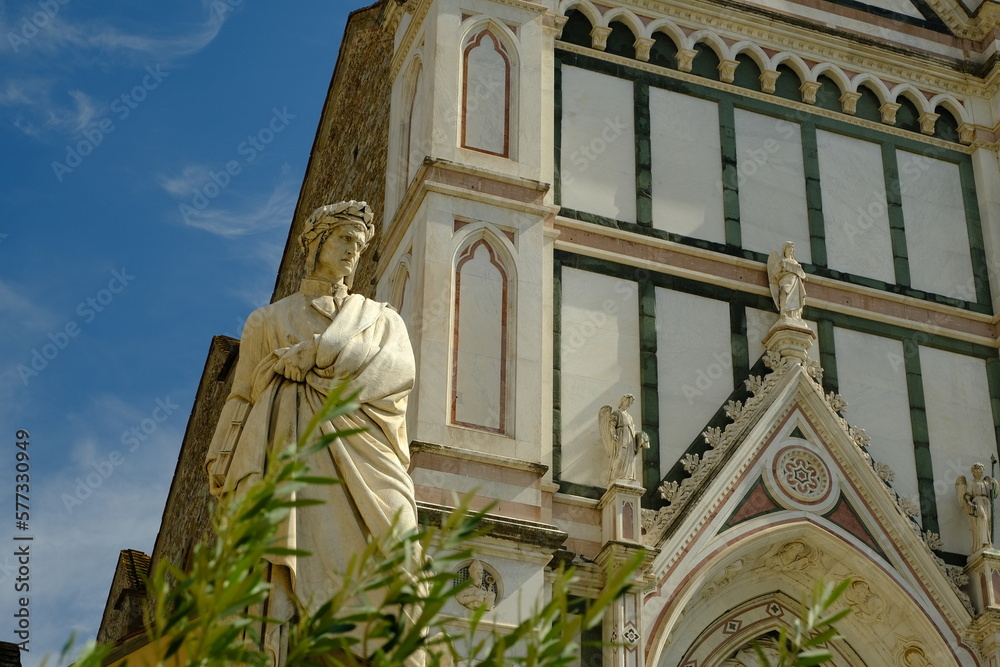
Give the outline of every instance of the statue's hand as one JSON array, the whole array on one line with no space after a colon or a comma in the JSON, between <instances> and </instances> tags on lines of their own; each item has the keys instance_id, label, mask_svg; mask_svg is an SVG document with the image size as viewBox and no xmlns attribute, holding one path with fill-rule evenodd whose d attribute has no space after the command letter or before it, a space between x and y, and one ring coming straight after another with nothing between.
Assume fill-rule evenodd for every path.
<instances>
[{"instance_id":1,"label":"statue's hand","mask_svg":"<svg viewBox=\"0 0 1000 667\"><path fill-rule=\"evenodd\" d=\"M316 343L314 337L305 341L299 342L287 348L275 351L281 355L275 366L275 372L294 382L302 382L308 372L316 366Z\"/></svg>"}]
</instances>

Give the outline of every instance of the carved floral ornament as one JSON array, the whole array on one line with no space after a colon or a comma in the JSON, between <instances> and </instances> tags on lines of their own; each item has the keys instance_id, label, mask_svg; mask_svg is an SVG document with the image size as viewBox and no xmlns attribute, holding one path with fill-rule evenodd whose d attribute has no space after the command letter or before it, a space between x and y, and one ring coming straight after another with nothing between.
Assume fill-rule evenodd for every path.
<instances>
[{"instance_id":1,"label":"carved floral ornament","mask_svg":"<svg viewBox=\"0 0 1000 667\"><path fill-rule=\"evenodd\" d=\"M774 94L780 66L788 66L798 77L802 104L815 105L821 75L831 79L839 88L842 114L855 115L862 87L868 88L878 99L883 124L895 125L895 113L905 98L915 106L918 112L921 132L932 137L941 109L950 114L957 124L961 143L970 145L975 138L975 126L965 105L951 93L923 90L907 82L893 83L871 72L861 71L857 73L858 64L852 63L850 72L834 62L825 61L813 54L808 55L811 65L801 55L770 44L762 44L737 37L727 39L713 30L663 17L638 16L628 8L619 7L602 11L588 0L563 0L559 9L563 19L575 10L584 15L592 25L591 48L604 51L612 22L619 22L627 26L635 37L636 60L649 61L650 43L658 33L670 39L676 47L678 71L690 73L697 53L696 46L702 44L712 49L719 59L720 81L733 84L740 54L750 57L759 68L762 89L765 94Z\"/></svg>"},{"instance_id":2,"label":"carved floral ornament","mask_svg":"<svg viewBox=\"0 0 1000 667\"><path fill-rule=\"evenodd\" d=\"M791 506L809 508L819 506L835 497L835 479L826 463L819 456L803 446L792 445L784 448L777 453L767 471L779 494L789 501Z\"/></svg>"}]
</instances>

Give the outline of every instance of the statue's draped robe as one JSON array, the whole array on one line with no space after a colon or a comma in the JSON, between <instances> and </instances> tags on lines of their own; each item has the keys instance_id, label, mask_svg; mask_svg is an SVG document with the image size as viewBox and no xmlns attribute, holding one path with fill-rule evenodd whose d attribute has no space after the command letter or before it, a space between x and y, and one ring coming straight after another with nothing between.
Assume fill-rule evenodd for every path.
<instances>
[{"instance_id":1,"label":"statue's draped robe","mask_svg":"<svg viewBox=\"0 0 1000 667\"><path fill-rule=\"evenodd\" d=\"M992 520L992 505L995 494L995 483L991 477L985 477L978 480L974 479L968 483L966 494L966 512L973 542L973 554L985 547L992 547L992 539L990 527Z\"/></svg>"},{"instance_id":2,"label":"statue's draped robe","mask_svg":"<svg viewBox=\"0 0 1000 667\"><path fill-rule=\"evenodd\" d=\"M615 429L617 446L617 452L612 464L609 482L634 479L635 437L635 427L631 415L624 409L620 407L613 413L613 425Z\"/></svg>"},{"instance_id":3,"label":"statue's draped robe","mask_svg":"<svg viewBox=\"0 0 1000 667\"><path fill-rule=\"evenodd\" d=\"M347 296L339 306L332 296L300 292L253 312L244 329L232 391L222 413L208 456L208 473L218 472L215 459L230 460L223 480L217 477L212 490L215 495L239 493L262 477L276 446L297 442L326 399L328 386L349 378L348 393L359 390L360 411L320 424L321 433L367 427L365 432L336 439L308 460L310 474L340 479L339 485L311 485L297 493L297 498L320 498L325 504L293 509L280 534L283 546L312 552L310 557L271 556L272 567L288 584L308 610L313 611L338 590L350 558L364 549L368 536L386 536L393 527L401 532L417 527L413 483L407 472L409 452L404 418L408 394L413 385L415 368L412 351L402 319L391 309L357 294ZM303 382L293 382L275 372L275 365L291 345L316 338L316 366L306 374ZM279 612L277 599L268 614Z\"/></svg>"},{"instance_id":4,"label":"statue's draped robe","mask_svg":"<svg viewBox=\"0 0 1000 667\"><path fill-rule=\"evenodd\" d=\"M782 257L778 279L780 292L785 295L779 304L779 314L783 316L800 317L805 303L805 289L804 285L805 273L796 260Z\"/></svg>"}]
</instances>

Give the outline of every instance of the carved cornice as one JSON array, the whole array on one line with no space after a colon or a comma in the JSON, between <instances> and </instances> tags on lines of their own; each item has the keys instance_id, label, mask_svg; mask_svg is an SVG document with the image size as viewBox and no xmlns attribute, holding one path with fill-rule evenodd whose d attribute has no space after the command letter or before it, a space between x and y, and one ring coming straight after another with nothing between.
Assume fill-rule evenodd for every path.
<instances>
[{"instance_id":1,"label":"carved cornice","mask_svg":"<svg viewBox=\"0 0 1000 667\"><path fill-rule=\"evenodd\" d=\"M650 589L655 583L655 577L653 576L652 565L659 552L656 548L644 548L634 544L612 540L605 543L596 557L594 562L606 572L614 571L632 559L639 553L643 554L642 562L633 574L633 583L645 591Z\"/></svg>"},{"instance_id":2,"label":"carved cornice","mask_svg":"<svg viewBox=\"0 0 1000 667\"><path fill-rule=\"evenodd\" d=\"M1000 634L1000 610L992 608L987 608L976 618L969 627L963 638L967 641L976 645L980 645L986 640Z\"/></svg>"},{"instance_id":3,"label":"carved cornice","mask_svg":"<svg viewBox=\"0 0 1000 667\"><path fill-rule=\"evenodd\" d=\"M557 216L555 230L561 234L555 241L555 249L603 259L651 271L690 278L695 280L750 293L769 296L766 280L766 267L760 262L610 227ZM996 318L986 315L872 288L809 274L809 283L829 289L829 296L825 298L810 297L810 303L822 309L973 343L979 345L996 347L998 343L990 327ZM913 315L908 317L892 315L901 307ZM628 247L633 245L650 247L650 252ZM860 299L848 298L857 295Z\"/></svg>"},{"instance_id":4,"label":"carved cornice","mask_svg":"<svg viewBox=\"0 0 1000 667\"><path fill-rule=\"evenodd\" d=\"M817 23L746 5L731 0L721 1L699 0L683 3L658 0L633 0L627 7L643 9L643 19L655 20L666 19L689 24L685 29L692 32L700 28L708 28L731 42L750 40L767 50L792 52L812 61L837 63L845 69L857 72L872 72L881 78L911 83L958 95L984 97L988 96L980 77L973 72L974 67L960 56L949 57L831 28L825 28ZM951 48L958 53L976 45L955 43ZM747 11L732 11L735 6Z\"/></svg>"},{"instance_id":5,"label":"carved cornice","mask_svg":"<svg viewBox=\"0 0 1000 667\"><path fill-rule=\"evenodd\" d=\"M551 525L504 517L492 514L486 514L481 525L489 531L486 536L490 538L511 541L545 550L556 551L565 541L569 534ZM425 502L417 501L418 517L421 523L437 526L441 526L446 516L455 510L454 508Z\"/></svg>"},{"instance_id":6,"label":"carved cornice","mask_svg":"<svg viewBox=\"0 0 1000 667\"><path fill-rule=\"evenodd\" d=\"M511 176L443 159L426 157L415 174L381 239L378 249L379 257L392 256L407 233L411 221L426 195L431 192L474 199L547 219L554 216L556 210L542 203L551 186L540 181ZM389 263L380 263L376 271L376 280L380 280L389 267ZM504 197L495 193L501 189L505 190Z\"/></svg>"},{"instance_id":7,"label":"carved cornice","mask_svg":"<svg viewBox=\"0 0 1000 667\"><path fill-rule=\"evenodd\" d=\"M541 477L550 470L548 466L540 463L511 458L493 454L420 441L414 441L410 443L411 455L423 452L463 460L469 460L512 469L522 470L536 474Z\"/></svg>"}]
</instances>

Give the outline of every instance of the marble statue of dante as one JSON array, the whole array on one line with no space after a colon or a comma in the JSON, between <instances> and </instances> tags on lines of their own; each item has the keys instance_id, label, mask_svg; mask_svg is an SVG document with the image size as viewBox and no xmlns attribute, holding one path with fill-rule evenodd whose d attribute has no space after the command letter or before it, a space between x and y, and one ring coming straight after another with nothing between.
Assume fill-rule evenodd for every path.
<instances>
[{"instance_id":1,"label":"marble statue of dante","mask_svg":"<svg viewBox=\"0 0 1000 667\"><path fill-rule=\"evenodd\" d=\"M992 547L993 502L1000 491L1000 483L995 479L988 476L984 477L985 467L980 463L975 463L971 470L974 479L969 483L964 475L960 475L956 481L956 491L960 505L967 516L968 525L972 535L972 554L976 553L983 549Z\"/></svg>"},{"instance_id":2,"label":"marble statue of dante","mask_svg":"<svg viewBox=\"0 0 1000 667\"><path fill-rule=\"evenodd\" d=\"M215 495L238 494L263 476L275 449L299 440L311 417L323 406L330 385L348 380L348 392L359 391L360 410L320 425L321 433L365 427L364 432L333 440L328 447L307 460L312 475L341 479L338 485L309 485L296 498L319 498L324 504L294 508L280 531L284 546L310 551L311 557L270 556L268 574L272 588L265 615L284 622L295 614L295 600L311 612L337 592L350 558L364 549L367 538L415 528L418 522L413 483L407 472L410 457L405 422L408 395L414 383L415 363L403 320L390 307L347 291L360 254L374 236L373 212L365 202L348 201L318 208L307 221L299 242L305 252L306 276L297 293L252 312L244 329L231 393L224 407L206 459L211 491ZM286 622L258 627L274 665L282 666L287 645Z\"/></svg>"},{"instance_id":3,"label":"marble statue of dante","mask_svg":"<svg viewBox=\"0 0 1000 667\"><path fill-rule=\"evenodd\" d=\"M610 463L606 479L608 485L620 480L636 481L635 464L643 449L650 447L647 435L641 432L637 433L633 420L627 411L634 401L634 395L626 394L621 398L618 409L613 409L609 404L600 408L598 419L602 438Z\"/></svg>"},{"instance_id":4,"label":"marble statue of dante","mask_svg":"<svg viewBox=\"0 0 1000 667\"><path fill-rule=\"evenodd\" d=\"M781 319L801 321L806 295L804 284L805 273L801 265L794 257L794 243L790 242L784 243L780 258L776 250L770 254L767 265L769 282L771 294Z\"/></svg>"}]
</instances>

